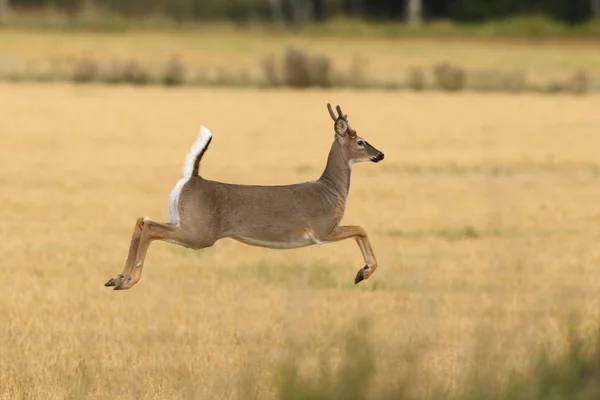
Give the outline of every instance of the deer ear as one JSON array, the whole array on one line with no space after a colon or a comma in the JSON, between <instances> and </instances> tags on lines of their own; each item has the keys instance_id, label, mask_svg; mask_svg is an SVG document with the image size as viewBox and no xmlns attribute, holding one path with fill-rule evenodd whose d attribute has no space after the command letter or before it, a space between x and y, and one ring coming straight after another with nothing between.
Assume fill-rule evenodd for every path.
<instances>
[{"instance_id":1,"label":"deer ear","mask_svg":"<svg viewBox=\"0 0 600 400\"><path fill-rule=\"evenodd\" d=\"M349 130L347 122L343 119L342 118L338 118L335 123L334 129L335 129L336 134L342 137L344 137L348 134L348 130Z\"/></svg>"}]
</instances>

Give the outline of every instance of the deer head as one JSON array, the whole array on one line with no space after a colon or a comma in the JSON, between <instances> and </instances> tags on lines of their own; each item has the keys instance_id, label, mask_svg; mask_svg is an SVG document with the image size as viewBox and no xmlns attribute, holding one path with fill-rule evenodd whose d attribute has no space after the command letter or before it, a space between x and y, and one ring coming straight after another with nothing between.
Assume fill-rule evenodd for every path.
<instances>
[{"instance_id":1,"label":"deer head","mask_svg":"<svg viewBox=\"0 0 600 400\"><path fill-rule=\"evenodd\" d=\"M364 139L357 135L356 131L349 126L347 115L343 114L340 105L336 106L337 116L335 114L329 102L327 105L329 113L334 122L334 130L336 134L336 139L340 144L345 158L351 167L353 163L370 161L376 163L384 159L384 154L380 151L371 145Z\"/></svg>"}]
</instances>

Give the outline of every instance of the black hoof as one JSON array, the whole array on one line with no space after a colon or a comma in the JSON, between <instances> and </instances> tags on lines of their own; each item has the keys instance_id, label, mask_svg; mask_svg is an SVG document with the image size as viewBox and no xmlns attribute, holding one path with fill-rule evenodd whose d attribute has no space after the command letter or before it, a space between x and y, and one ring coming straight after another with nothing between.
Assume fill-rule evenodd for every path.
<instances>
[{"instance_id":1,"label":"black hoof","mask_svg":"<svg viewBox=\"0 0 600 400\"><path fill-rule=\"evenodd\" d=\"M128 283L132 281L132 277L130 276L126 279L121 281L113 290L123 290L127 288L123 287L124 283Z\"/></svg>"},{"instance_id":2,"label":"black hoof","mask_svg":"<svg viewBox=\"0 0 600 400\"><path fill-rule=\"evenodd\" d=\"M364 280L364 270L368 269L368 267L369 266L365 265L366 266L359 270L355 278L355 284L357 284L363 280Z\"/></svg>"},{"instance_id":3,"label":"black hoof","mask_svg":"<svg viewBox=\"0 0 600 400\"><path fill-rule=\"evenodd\" d=\"M124 277L123 276L122 274L117 275L119 276L109 279L104 285L104 286L109 287L115 286L118 280L120 280Z\"/></svg>"}]
</instances>

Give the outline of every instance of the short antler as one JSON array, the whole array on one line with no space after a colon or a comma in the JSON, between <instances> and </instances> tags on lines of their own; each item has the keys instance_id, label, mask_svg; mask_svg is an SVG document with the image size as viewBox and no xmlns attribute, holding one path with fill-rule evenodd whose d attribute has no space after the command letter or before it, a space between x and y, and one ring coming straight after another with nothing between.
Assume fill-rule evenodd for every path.
<instances>
[{"instance_id":1,"label":"short antler","mask_svg":"<svg viewBox=\"0 0 600 400\"><path fill-rule=\"evenodd\" d=\"M328 103L327 106L329 113L334 122L337 121L337 117L336 117L335 113L334 113L330 103Z\"/></svg>"},{"instance_id":2,"label":"short antler","mask_svg":"<svg viewBox=\"0 0 600 400\"><path fill-rule=\"evenodd\" d=\"M339 105L337 106L336 107L339 117L345 119L347 122L347 115L343 114L343 113L340 106Z\"/></svg>"},{"instance_id":3,"label":"short antler","mask_svg":"<svg viewBox=\"0 0 600 400\"><path fill-rule=\"evenodd\" d=\"M335 122L340 118L341 118L347 121L347 115L343 114L343 113L340 106L338 104L336 107L336 111L337 109L338 116L336 116L332 108L330 103L328 103L327 106L329 113L334 122Z\"/></svg>"},{"instance_id":4,"label":"short antler","mask_svg":"<svg viewBox=\"0 0 600 400\"><path fill-rule=\"evenodd\" d=\"M356 132L352 129L349 126L347 115L342 112L341 107L337 104L336 108L338 115L336 116L332 108L330 103L328 103L327 106L329 113L331 117L335 123L335 129L337 133L341 136L345 136L347 134L352 137L356 136Z\"/></svg>"}]
</instances>

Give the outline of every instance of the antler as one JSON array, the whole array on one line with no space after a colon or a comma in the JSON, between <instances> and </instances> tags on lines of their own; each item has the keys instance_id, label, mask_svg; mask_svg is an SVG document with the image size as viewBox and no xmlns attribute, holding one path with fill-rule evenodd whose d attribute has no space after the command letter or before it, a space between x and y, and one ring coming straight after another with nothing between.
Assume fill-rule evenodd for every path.
<instances>
[{"instance_id":1,"label":"antler","mask_svg":"<svg viewBox=\"0 0 600 400\"><path fill-rule=\"evenodd\" d=\"M347 115L343 114L343 113L340 106L339 105L337 106L336 107L339 117L345 119L347 121L348 121L347 119Z\"/></svg>"},{"instance_id":2,"label":"antler","mask_svg":"<svg viewBox=\"0 0 600 400\"><path fill-rule=\"evenodd\" d=\"M337 118L329 102L327 105L327 106L329 113L331 117L334 121L334 123L337 119Z\"/></svg>"},{"instance_id":3,"label":"antler","mask_svg":"<svg viewBox=\"0 0 600 400\"><path fill-rule=\"evenodd\" d=\"M348 122L347 115L342 112L341 107L337 104L336 109L339 116L336 116L332 108L330 103L328 103L327 106L329 113L331 117L335 123L335 128L336 132L341 136L345 136L347 134L352 137L356 136L356 131L350 128Z\"/></svg>"},{"instance_id":4,"label":"antler","mask_svg":"<svg viewBox=\"0 0 600 400\"><path fill-rule=\"evenodd\" d=\"M344 119L347 123L347 115L343 114L343 113L340 106L336 106L336 109L338 113L338 116L336 116L332 108L330 103L328 103L327 106L329 113L334 122L338 120L340 118Z\"/></svg>"}]
</instances>

